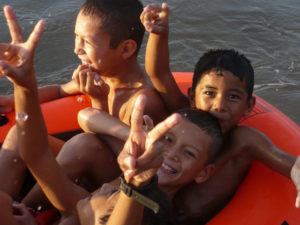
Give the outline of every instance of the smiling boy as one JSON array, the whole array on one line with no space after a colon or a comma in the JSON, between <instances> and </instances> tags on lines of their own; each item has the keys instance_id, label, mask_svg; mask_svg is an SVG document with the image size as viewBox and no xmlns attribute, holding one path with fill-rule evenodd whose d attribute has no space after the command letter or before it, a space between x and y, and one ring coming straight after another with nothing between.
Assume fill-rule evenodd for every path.
<instances>
[{"instance_id":1,"label":"smiling boy","mask_svg":"<svg viewBox=\"0 0 300 225\"><path fill-rule=\"evenodd\" d=\"M163 98L170 112L189 104L193 107L207 111L217 118L221 126L224 139L224 145L221 153L216 162L216 173L206 182L199 184L191 184L181 190L175 198L178 221L182 224L198 224L208 220L227 204L250 169L252 161L256 159L290 179L290 171L296 159L287 153L281 151L273 145L265 135L254 129L247 127L238 126L238 123L243 116L247 116L255 104L255 98L252 94L254 83L254 73L250 61L244 56L233 50L212 50L205 53L199 60L195 67L192 88L189 89L189 99L181 93L170 71L169 64L168 37L168 6L164 3L161 8L153 5L147 6L140 17L146 29L150 33L146 53L146 69L155 87Z\"/></svg>"},{"instance_id":2,"label":"smiling boy","mask_svg":"<svg viewBox=\"0 0 300 225\"><path fill-rule=\"evenodd\" d=\"M76 20L75 31L75 53L83 63L74 71L72 81L63 85L53 85L40 88L39 97L40 102L48 101L57 98L79 93L88 94L91 98L92 106L108 113L129 125L132 110L136 97L140 94L146 95L148 100L145 112L152 117L155 123L163 119L166 115L164 106L144 71L138 63L137 54L141 44L144 32L144 28L139 19L139 15L144 7L138 0L96 0L87 0L81 8ZM119 170L115 160L101 160L103 154L112 159L116 157L111 150L119 153L122 145L116 141L106 140L105 145L97 136L90 134L80 134L66 144L60 156L60 161L74 180L82 175L91 178L96 186L104 180L97 179L99 173L104 176L99 165L108 164L111 168L111 173L106 176L119 174ZM18 155L16 129L12 128L4 141L0 155L0 175L8 180L5 184L1 183L0 188L15 198L17 197L22 184L25 168L24 164ZM4 10L11 34L13 43L23 43L21 30L11 9L7 6ZM81 152L82 146L91 146L90 151ZM83 160L89 157L92 161L77 161L79 153ZM85 170L75 171L80 163ZM92 170L91 163L95 165Z\"/></svg>"},{"instance_id":3,"label":"smiling boy","mask_svg":"<svg viewBox=\"0 0 300 225\"><path fill-rule=\"evenodd\" d=\"M162 189L171 200L180 188L192 181L199 183L203 182L209 178L215 168L212 162L220 149L222 138L220 127L216 119L207 112L191 110L189 109L180 111L182 118L175 114L160 123L148 133L144 131L142 115L146 106L146 99L145 95L140 95L135 103L131 120L132 130L125 147L119 157L118 161L125 174L126 181L132 180L132 184L138 187L145 186L158 169L158 182ZM0 76L7 76L14 85L16 115L26 115L27 119L17 121L18 140L20 148L20 155L34 176L53 205L61 212L62 216L60 223L69 224L78 224L78 216L81 225L92 224L107 224L102 218L107 210L100 207L94 207L93 203L102 202L103 206L112 199L114 191L91 196L85 189L74 184L67 176L55 159L50 149L48 142L46 126L44 121L39 103L36 77L33 62L34 52L45 26L45 21L40 21L35 27L28 40L21 44L0 44ZM158 221L170 221L172 217L159 214ZM79 202L87 197L87 205L92 205L88 210L84 209L86 205ZM135 164L129 163L130 168L126 168L128 157L132 157L129 161L135 160ZM6 216L13 220L11 209ZM10 204L11 200L7 199L0 204ZM18 65L14 64L16 58L20 59ZM12 58L6 59L6 51ZM148 217L152 222L154 216ZM29 224L27 220L21 223ZM151 224L160 224L153 221ZM160 206L165 205L163 201ZM19 220L26 219L25 216ZM36 224L31 219L32 224Z\"/></svg>"}]
</instances>

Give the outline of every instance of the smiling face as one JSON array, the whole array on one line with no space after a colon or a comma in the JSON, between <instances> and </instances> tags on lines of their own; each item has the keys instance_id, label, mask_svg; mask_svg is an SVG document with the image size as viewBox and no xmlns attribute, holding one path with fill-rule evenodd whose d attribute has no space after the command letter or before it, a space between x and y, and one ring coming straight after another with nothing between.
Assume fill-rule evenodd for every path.
<instances>
[{"instance_id":1,"label":"smiling face","mask_svg":"<svg viewBox=\"0 0 300 225\"><path fill-rule=\"evenodd\" d=\"M118 63L118 61L120 58L118 52L118 48L114 49L110 47L110 36L102 31L101 27L101 22L99 18L95 16L85 15L81 12L80 12L77 17L75 28L75 47L74 52L78 57L81 60L82 64L89 64L101 74L109 73L113 73L114 69Z\"/></svg>"},{"instance_id":2,"label":"smiling face","mask_svg":"<svg viewBox=\"0 0 300 225\"><path fill-rule=\"evenodd\" d=\"M191 99L197 109L199 109L210 112L213 115L218 119L222 129L222 134L226 133L236 126L242 117L243 116L249 113L254 105L255 101L255 97L248 99L248 95L245 82L242 82L238 77L234 76L231 72L222 70L222 71L211 70L207 73L203 74L199 82L196 87L195 94L192 94Z\"/></svg>"},{"instance_id":3,"label":"smiling face","mask_svg":"<svg viewBox=\"0 0 300 225\"><path fill-rule=\"evenodd\" d=\"M159 185L163 188L166 187L170 187L178 189L184 185L193 181L200 182L202 178L203 172L204 167L208 157L207 152L211 146L212 142L212 138L203 131L202 129L191 122L185 119L184 118L181 122L174 127L167 133L162 141L165 154L164 157L164 161L161 168L157 172Z\"/></svg>"}]
</instances>

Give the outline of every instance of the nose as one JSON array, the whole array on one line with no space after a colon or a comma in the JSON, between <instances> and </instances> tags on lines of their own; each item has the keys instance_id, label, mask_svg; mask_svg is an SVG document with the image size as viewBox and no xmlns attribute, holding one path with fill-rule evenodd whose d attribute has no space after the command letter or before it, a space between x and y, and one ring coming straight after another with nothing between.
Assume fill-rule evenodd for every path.
<instances>
[{"instance_id":1,"label":"nose","mask_svg":"<svg viewBox=\"0 0 300 225\"><path fill-rule=\"evenodd\" d=\"M220 96L219 96L215 98L213 104L213 111L222 112L226 111L226 104L227 106L226 99L224 97Z\"/></svg>"},{"instance_id":2,"label":"nose","mask_svg":"<svg viewBox=\"0 0 300 225\"><path fill-rule=\"evenodd\" d=\"M166 156L167 158L177 162L178 160L179 162L179 149L175 146L173 147L169 150L166 152Z\"/></svg>"},{"instance_id":3,"label":"nose","mask_svg":"<svg viewBox=\"0 0 300 225\"><path fill-rule=\"evenodd\" d=\"M76 37L75 40L75 44L74 53L77 55L81 55L85 53L83 52L85 52L83 47L84 45L83 40L80 38Z\"/></svg>"}]
</instances>

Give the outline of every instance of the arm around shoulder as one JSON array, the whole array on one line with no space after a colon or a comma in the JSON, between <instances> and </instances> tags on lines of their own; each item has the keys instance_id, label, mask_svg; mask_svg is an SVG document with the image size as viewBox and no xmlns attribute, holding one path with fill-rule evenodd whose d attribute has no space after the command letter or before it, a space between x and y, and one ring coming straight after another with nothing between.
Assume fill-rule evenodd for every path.
<instances>
[{"instance_id":1,"label":"arm around shoulder","mask_svg":"<svg viewBox=\"0 0 300 225\"><path fill-rule=\"evenodd\" d=\"M253 157L253 159L258 160L264 164L282 175L287 176L285 177L290 178L290 173L291 169L295 162L295 157L288 153L278 148L272 143L268 137L261 132L255 129L248 127L237 127L235 133L236 137L239 139L238 142L243 143L243 148L249 156Z\"/></svg>"}]
</instances>

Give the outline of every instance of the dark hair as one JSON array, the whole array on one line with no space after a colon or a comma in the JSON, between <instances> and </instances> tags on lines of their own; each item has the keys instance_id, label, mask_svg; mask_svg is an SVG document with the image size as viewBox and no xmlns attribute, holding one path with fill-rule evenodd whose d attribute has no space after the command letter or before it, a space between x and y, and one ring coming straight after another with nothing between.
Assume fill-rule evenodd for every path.
<instances>
[{"instance_id":1,"label":"dark hair","mask_svg":"<svg viewBox=\"0 0 300 225\"><path fill-rule=\"evenodd\" d=\"M178 113L199 127L204 131L206 132L206 134L212 138L213 142L210 149L206 152L208 152L208 158L206 164L212 163L215 159L220 151L222 144L222 134L220 125L217 119L212 115L209 112L197 109L193 109L185 108L186 109L181 109L176 112Z\"/></svg>"},{"instance_id":2,"label":"dark hair","mask_svg":"<svg viewBox=\"0 0 300 225\"><path fill-rule=\"evenodd\" d=\"M138 0L86 0L86 2L82 5L80 10L84 15L95 16L100 18L102 23L101 28L111 37L110 44L110 48L116 48L121 42L126 40L131 39L135 41L137 45L137 49L135 54L137 54L142 42L145 31L144 27L140 20L140 15L143 10L143 4Z\"/></svg>"},{"instance_id":3,"label":"dark hair","mask_svg":"<svg viewBox=\"0 0 300 225\"><path fill-rule=\"evenodd\" d=\"M242 81L246 80L246 86L249 100L252 96L254 83L254 71L250 61L243 55L234 50L217 49L215 50L210 50L202 55L198 61L195 67L193 79L192 90L195 91L197 85L201 79L202 75L207 72L213 69L230 71L233 75L237 77Z\"/></svg>"}]
</instances>

